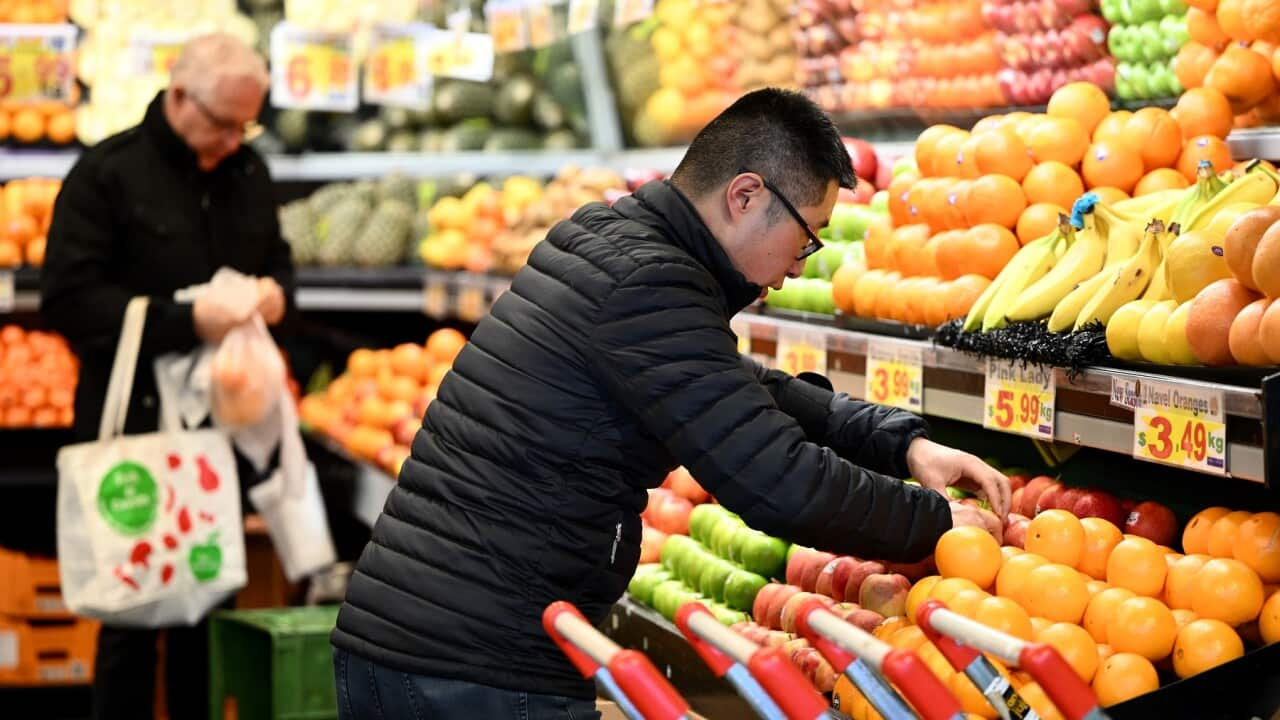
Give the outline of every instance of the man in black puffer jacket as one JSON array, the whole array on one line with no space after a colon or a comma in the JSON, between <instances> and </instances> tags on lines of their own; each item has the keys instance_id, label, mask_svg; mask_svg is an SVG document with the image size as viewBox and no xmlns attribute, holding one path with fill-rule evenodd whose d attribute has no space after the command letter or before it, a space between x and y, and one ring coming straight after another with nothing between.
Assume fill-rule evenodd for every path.
<instances>
[{"instance_id":1,"label":"man in black puffer jacket","mask_svg":"<svg viewBox=\"0 0 1280 720\"><path fill-rule=\"evenodd\" d=\"M1010 504L1007 480L975 457L929 442L925 422L910 414L853 400L741 358L728 320L763 292L799 275L835 202L838 186L853 187L851 163L836 130L818 108L798 94L768 89L744 96L698 135L670 182L653 182L612 206L588 205L554 228L477 329L443 382L355 571L333 637L340 717L347 718L411 717L568 719L596 717L593 686L577 673L541 629L541 613L553 600L569 600L597 625L622 593L637 565L645 494L681 463L724 505L760 531L835 552L903 561L920 560L953 523L983 524L973 508L949 504L940 490L959 481L981 488L1002 517ZM926 487L913 487L893 478L910 474Z\"/></svg>"}]
</instances>

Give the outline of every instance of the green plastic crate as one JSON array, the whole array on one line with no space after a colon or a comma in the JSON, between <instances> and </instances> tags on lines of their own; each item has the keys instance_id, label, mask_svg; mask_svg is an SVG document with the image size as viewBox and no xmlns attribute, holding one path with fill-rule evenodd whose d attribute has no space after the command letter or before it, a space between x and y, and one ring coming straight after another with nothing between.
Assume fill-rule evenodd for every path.
<instances>
[{"instance_id":1,"label":"green plastic crate","mask_svg":"<svg viewBox=\"0 0 1280 720\"><path fill-rule=\"evenodd\" d=\"M224 720L224 702L231 697L235 699L236 717L240 720L331 720L337 718L337 710L330 634L335 626L338 608L331 606L216 612L210 622L210 720Z\"/></svg>"}]
</instances>

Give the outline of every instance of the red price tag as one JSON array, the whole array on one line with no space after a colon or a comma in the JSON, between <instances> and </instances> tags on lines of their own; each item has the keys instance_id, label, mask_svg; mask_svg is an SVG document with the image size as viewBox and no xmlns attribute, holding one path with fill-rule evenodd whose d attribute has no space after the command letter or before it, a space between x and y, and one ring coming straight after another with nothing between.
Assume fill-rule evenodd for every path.
<instances>
[{"instance_id":1,"label":"red price tag","mask_svg":"<svg viewBox=\"0 0 1280 720\"><path fill-rule=\"evenodd\" d=\"M984 427L1046 439L1053 440L1056 392L1052 369L1045 366L1033 366L993 359L987 361L984 408Z\"/></svg>"},{"instance_id":2,"label":"red price tag","mask_svg":"<svg viewBox=\"0 0 1280 720\"><path fill-rule=\"evenodd\" d=\"M1135 458L1221 475L1226 474L1226 444L1221 391L1187 385L1142 380L1134 417L1134 440L1133 453Z\"/></svg>"}]
</instances>

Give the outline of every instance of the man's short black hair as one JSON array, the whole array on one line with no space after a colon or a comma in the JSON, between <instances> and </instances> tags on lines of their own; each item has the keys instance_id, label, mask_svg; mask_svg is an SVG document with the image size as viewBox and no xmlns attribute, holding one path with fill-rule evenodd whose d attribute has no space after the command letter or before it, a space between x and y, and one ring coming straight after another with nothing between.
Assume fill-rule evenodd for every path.
<instances>
[{"instance_id":1,"label":"man's short black hair","mask_svg":"<svg viewBox=\"0 0 1280 720\"><path fill-rule=\"evenodd\" d=\"M758 173L780 188L794 204L813 205L822 201L829 181L836 180L841 187L852 189L856 182L851 159L833 122L817 105L799 93L767 87L744 95L702 129L694 139L672 177L673 184L688 196L698 198L723 186L744 169Z\"/></svg>"}]
</instances>

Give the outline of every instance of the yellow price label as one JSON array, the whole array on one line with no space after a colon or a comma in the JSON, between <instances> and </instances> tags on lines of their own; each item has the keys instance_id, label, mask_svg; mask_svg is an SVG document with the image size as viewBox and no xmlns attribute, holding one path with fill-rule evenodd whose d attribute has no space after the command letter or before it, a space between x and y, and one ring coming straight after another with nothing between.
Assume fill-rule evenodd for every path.
<instances>
[{"instance_id":1,"label":"yellow price label","mask_svg":"<svg viewBox=\"0 0 1280 720\"><path fill-rule=\"evenodd\" d=\"M1177 466L1211 474L1226 475L1226 446L1222 391L1186 385L1142 380L1134 416L1134 436L1133 455L1137 459Z\"/></svg>"},{"instance_id":2,"label":"yellow price label","mask_svg":"<svg viewBox=\"0 0 1280 720\"><path fill-rule=\"evenodd\" d=\"M464 285L459 290L457 308L457 314L460 319L467 322L478 322L488 311L486 294L483 287L476 285Z\"/></svg>"},{"instance_id":3,"label":"yellow price label","mask_svg":"<svg viewBox=\"0 0 1280 720\"><path fill-rule=\"evenodd\" d=\"M587 31L596 26L599 7L599 0L570 0L567 24L567 30L571 35Z\"/></svg>"},{"instance_id":4,"label":"yellow price label","mask_svg":"<svg viewBox=\"0 0 1280 720\"><path fill-rule=\"evenodd\" d=\"M400 88L414 85L418 80L415 43L413 37L399 37L380 43L372 49L366 68L366 81L378 93L387 93Z\"/></svg>"},{"instance_id":5,"label":"yellow price label","mask_svg":"<svg viewBox=\"0 0 1280 720\"><path fill-rule=\"evenodd\" d=\"M549 3L544 0L536 0L527 6L528 24L528 37L529 45L534 48L541 48L553 44L555 40L555 32L552 11Z\"/></svg>"},{"instance_id":6,"label":"yellow price label","mask_svg":"<svg viewBox=\"0 0 1280 720\"><path fill-rule=\"evenodd\" d=\"M1051 440L1054 436L1056 390L1052 368L993 359L988 359L985 385L983 421L984 427Z\"/></svg>"},{"instance_id":7,"label":"yellow price label","mask_svg":"<svg viewBox=\"0 0 1280 720\"><path fill-rule=\"evenodd\" d=\"M864 397L871 402L921 412L923 408L923 373L921 352L919 348L902 345L871 341L868 348L865 377L866 384Z\"/></svg>"},{"instance_id":8,"label":"yellow price label","mask_svg":"<svg viewBox=\"0 0 1280 720\"><path fill-rule=\"evenodd\" d=\"M424 287L423 304L423 313L435 319L444 319L448 314L448 293L446 285L442 282L432 280L428 280Z\"/></svg>"},{"instance_id":9,"label":"yellow price label","mask_svg":"<svg viewBox=\"0 0 1280 720\"><path fill-rule=\"evenodd\" d=\"M461 33L450 31L436 31L430 35L427 41L426 58L427 69L430 75L486 82L492 77L493 72L495 45L494 38L486 33Z\"/></svg>"},{"instance_id":10,"label":"yellow price label","mask_svg":"<svg viewBox=\"0 0 1280 720\"><path fill-rule=\"evenodd\" d=\"M794 330L787 328L779 328L776 352L776 362L779 369L793 376L803 372L809 372L825 375L827 371L826 337L821 331Z\"/></svg>"},{"instance_id":11,"label":"yellow price label","mask_svg":"<svg viewBox=\"0 0 1280 720\"><path fill-rule=\"evenodd\" d=\"M73 62L75 27L67 25L32 26L0 26L0 100L21 102L37 100L65 100L70 98L74 81Z\"/></svg>"},{"instance_id":12,"label":"yellow price label","mask_svg":"<svg viewBox=\"0 0 1280 720\"><path fill-rule=\"evenodd\" d=\"M275 106L335 110L354 110L358 103L353 42L350 34L307 31L282 23L273 30L271 47L272 85L272 101Z\"/></svg>"}]
</instances>

